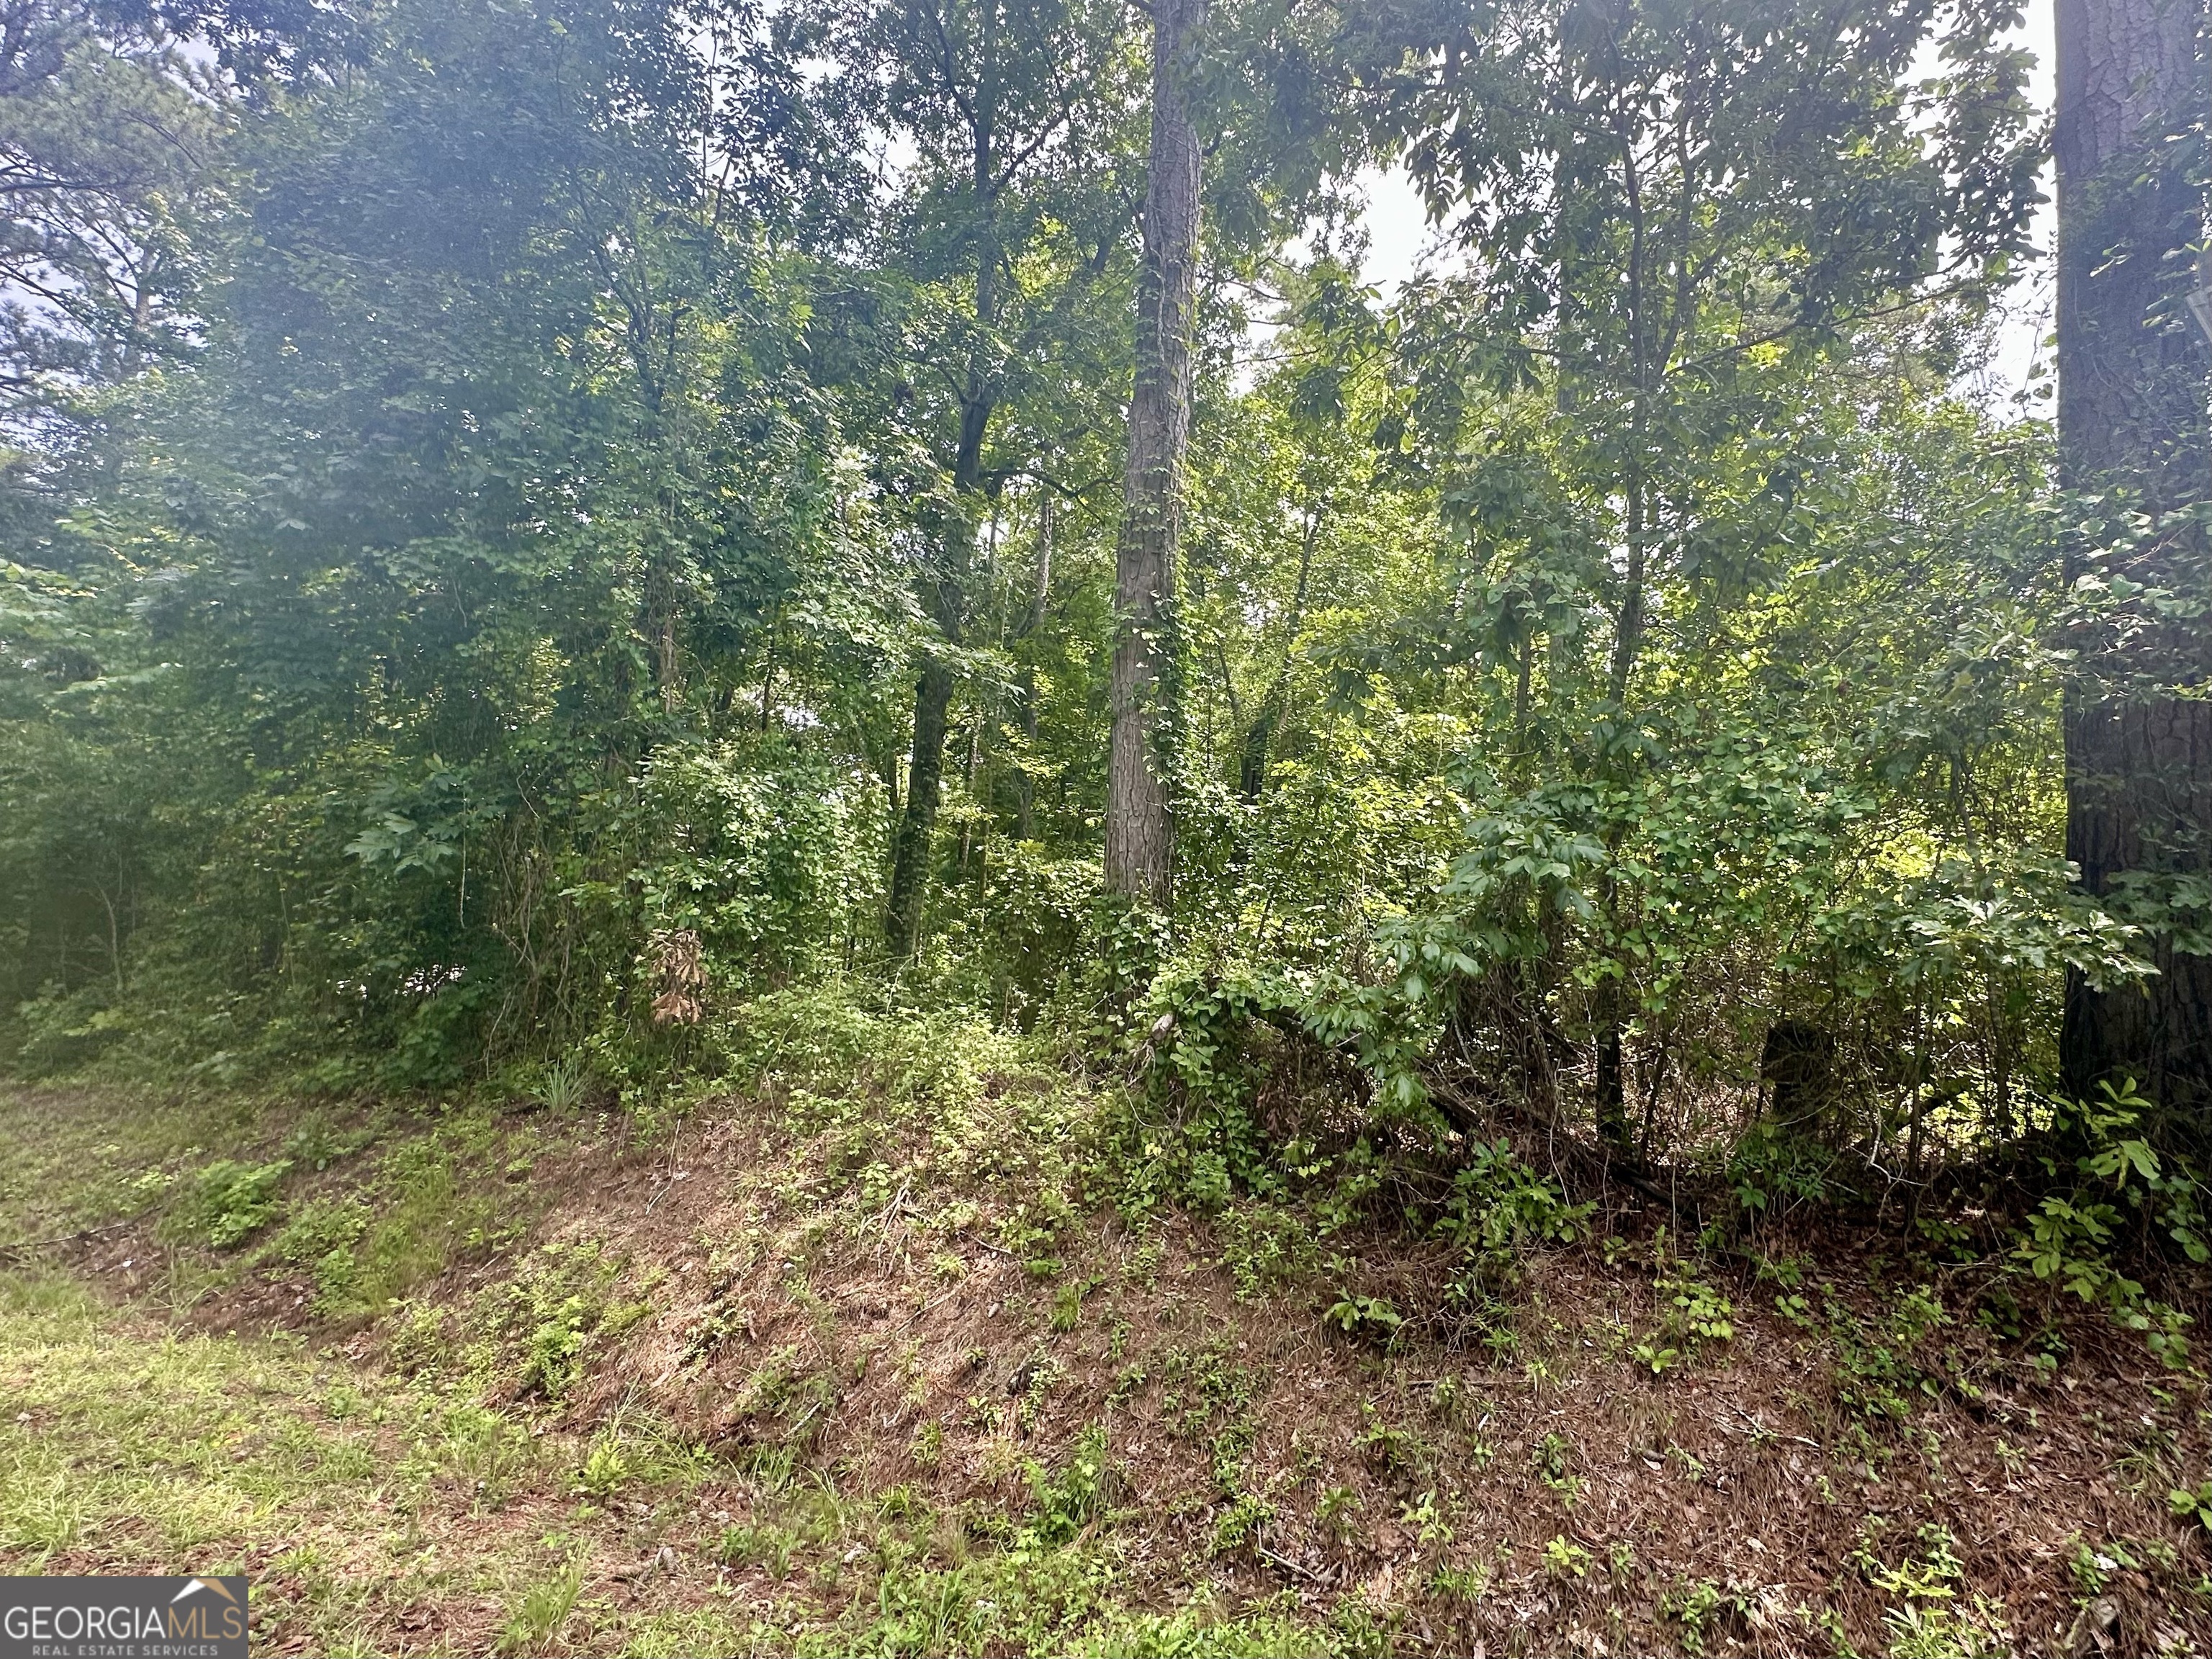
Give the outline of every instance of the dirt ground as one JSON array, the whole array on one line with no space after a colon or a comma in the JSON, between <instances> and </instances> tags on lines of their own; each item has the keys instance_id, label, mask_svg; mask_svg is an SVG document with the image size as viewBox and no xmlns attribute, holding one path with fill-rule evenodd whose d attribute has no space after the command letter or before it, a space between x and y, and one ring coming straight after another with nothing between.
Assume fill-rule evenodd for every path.
<instances>
[{"instance_id":1,"label":"dirt ground","mask_svg":"<svg viewBox=\"0 0 2212 1659\"><path fill-rule=\"evenodd\" d=\"M459 1249L380 1310L334 1310L326 1266L184 1241L153 1217L15 1252L7 1267L1 1559L10 1571L243 1570L252 1577L258 1644L273 1652L1316 1652L2203 1653L2212 1643L2212 1549L2167 1501L2212 1470L2212 1413L2202 1363L2175 1370L2106 1316L2052 1299L2023 1305L2018 1278L1906 1249L1893 1231L1769 1236L1729 1255L1679 1255L1664 1212L1619 1208L1583 1243L1530 1255L1481 1308L1441 1306L1432 1245L1362 1234L1316 1248L1293 1212L1250 1206L1208 1218L1079 1205L1036 1244L1016 1183L902 1182L896 1148L789 1130L733 1100L640 1149L608 1129L498 1120L458 1168L463 1193L520 1222ZM296 1180L287 1201L404 1206L387 1182L395 1138ZM16 1097L3 1125L12 1145L82 1134L82 1106Z\"/></svg>"}]
</instances>

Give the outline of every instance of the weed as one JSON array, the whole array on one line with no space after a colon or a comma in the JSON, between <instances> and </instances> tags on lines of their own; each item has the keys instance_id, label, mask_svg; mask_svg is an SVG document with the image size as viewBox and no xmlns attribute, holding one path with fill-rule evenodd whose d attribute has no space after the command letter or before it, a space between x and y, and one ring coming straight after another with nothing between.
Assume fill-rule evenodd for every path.
<instances>
[{"instance_id":1,"label":"weed","mask_svg":"<svg viewBox=\"0 0 2212 1659\"><path fill-rule=\"evenodd\" d=\"M449 1348L447 1316L441 1309L418 1301L394 1302L385 1321L384 1346L386 1360L396 1372L413 1378L435 1372L444 1362Z\"/></svg>"},{"instance_id":2,"label":"weed","mask_svg":"<svg viewBox=\"0 0 2212 1659\"><path fill-rule=\"evenodd\" d=\"M2145 1425L2129 1448L2113 1462L2117 1486L2131 1495L2139 1496L2148 1488L2170 1486L2169 1472L2174 1466L2180 1440L2177 1431Z\"/></svg>"},{"instance_id":3,"label":"weed","mask_svg":"<svg viewBox=\"0 0 2212 1659\"><path fill-rule=\"evenodd\" d=\"M1348 1294L1339 1298L1324 1314L1324 1319L1348 1335L1359 1336L1389 1344L1404 1325L1405 1320L1389 1299Z\"/></svg>"},{"instance_id":4,"label":"weed","mask_svg":"<svg viewBox=\"0 0 2212 1659\"><path fill-rule=\"evenodd\" d=\"M1947 1605L1923 1606L1915 1601L1885 1610L1884 1621L1890 1637L1889 1659L1991 1659L2016 1651L2002 1617L2002 1606L1977 1596L1972 1612Z\"/></svg>"},{"instance_id":5,"label":"weed","mask_svg":"<svg viewBox=\"0 0 2212 1659\"><path fill-rule=\"evenodd\" d=\"M2129 1212L2156 1216L2162 1229L2190 1260L2201 1265L2212 1260L2212 1243L2207 1242L2202 1177L2186 1162L2163 1158L2137 1130L2155 1110L2130 1079L2116 1087L2108 1080L2099 1083L2099 1101L2062 1103L2053 1131L2070 1131L2090 1148L2076 1162L2080 1187L2070 1195L2048 1194L2029 1220L2028 1237L2017 1243L2013 1255L2039 1279L2057 1279L2081 1300L2104 1304L2122 1325L2148 1332L2162 1310L2144 1301L2142 1285L2118 1270L2112 1253L2131 1223ZM2165 1358L2180 1335L2179 1323L2162 1320L2160 1357Z\"/></svg>"},{"instance_id":6,"label":"weed","mask_svg":"<svg viewBox=\"0 0 2212 1659\"><path fill-rule=\"evenodd\" d=\"M1503 1139L1492 1145L1475 1140L1468 1147L1436 1231L1472 1250L1489 1256L1540 1244L1568 1244L1586 1235L1595 1204L1568 1204L1561 1189L1531 1170Z\"/></svg>"},{"instance_id":7,"label":"weed","mask_svg":"<svg viewBox=\"0 0 2212 1659\"><path fill-rule=\"evenodd\" d=\"M1657 1279L1656 1285L1660 1295L1668 1298L1658 1334L1637 1344L1632 1352L1638 1362L1657 1376L1708 1344L1729 1342L1734 1334L1732 1303L1683 1265Z\"/></svg>"},{"instance_id":8,"label":"weed","mask_svg":"<svg viewBox=\"0 0 2212 1659\"><path fill-rule=\"evenodd\" d=\"M1412 1529L1414 1538L1425 1550L1451 1542L1455 1534L1437 1503L1436 1491L1432 1488L1415 1498L1398 1511L1398 1519L1401 1524Z\"/></svg>"},{"instance_id":9,"label":"weed","mask_svg":"<svg viewBox=\"0 0 2212 1659\"><path fill-rule=\"evenodd\" d=\"M1126 1278L1148 1290L1156 1289L1159 1273L1164 1259L1165 1247L1163 1239L1154 1237L1146 1241L1129 1255L1123 1269Z\"/></svg>"},{"instance_id":10,"label":"weed","mask_svg":"<svg viewBox=\"0 0 2212 1659\"><path fill-rule=\"evenodd\" d=\"M1779 1202L1781 1212L1804 1204L1817 1202L1829 1193L1829 1175L1836 1162L1836 1153L1817 1141L1771 1122L1758 1126L1735 1145L1726 1170L1726 1178L1743 1215L1755 1222Z\"/></svg>"},{"instance_id":11,"label":"weed","mask_svg":"<svg viewBox=\"0 0 2212 1659\"><path fill-rule=\"evenodd\" d=\"M187 1235L221 1249L234 1249L275 1218L278 1211L277 1189L292 1166L289 1159L253 1165L223 1158L204 1166L192 1179L189 1196L177 1220Z\"/></svg>"},{"instance_id":12,"label":"weed","mask_svg":"<svg viewBox=\"0 0 2212 1659\"><path fill-rule=\"evenodd\" d=\"M620 1262L605 1259L597 1241L574 1245L550 1244L507 1287L505 1302L494 1320L497 1330L520 1341L520 1386L550 1400L560 1401L581 1376L587 1349L621 1334L650 1312L650 1304L641 1301L618 1304L609 1295L623 1268Z\"/></svg>"},{"instance_id":13,"label":"weed","mask_svg":"<svg viewBox=\"0 0 2212 1659\"><path fill-rule=\"evenodd\" d=\"M1934 1398L1940 1391L1938 1376L1919 1363L1915 1352L1928 1336L1950 1319L1930 1287L1910 1288L1887 1302L1881 1319L1868 1321L1831 1297L1826 1306L1837 1399L1850 1413L1869 1421L1905 1422L1915 1408L1915 1398Z\"/></svg>"},{"instance_id":14,"label":"weed","mask_svg":"<svg viewBox=\"0 0 2212 1659\"><path fill-rule=\"evenodd\" d=\"M946 1436L940 1422L932 1419L921 1425L916 1431L909 1444L909 1455L917 1468L926 1470L934 1469L942 1459Z\"/></svg>"},{"instance_id":15,"label":"weed","mask_svg":"<svg viewBox=\"0 0 2212 1659\"><path fill-rule=\"evenodd\" d=\"M284 1226L271 1242L270 1251L279 1259L292 1265L305 1265L358 1240L372 1218L368 1206L356 1197L319 1196L290 1206Z\"/></svg>"},{"instance_id":16,"label":"weed","mask_svg":"<svg viewBox=\"0 0 2212 1659\"><path fill-rule=\"evenodd\" d=\"M1349 1537L1354 1524L1354 1518L1362 1506L1361 1499L1352 1488L1340 1485L1332 1485L1322 1491L1316 1503L1316 1522L1319 1528L1341 1539Z\"/></svg>"},{"instance_id":17,"label":"weed","mask_svg":"<svg viewBox=\"0 0 2212 1659\"><path fill-rule=\"evenodd\" d=\"M1241 1491L1219 1515L1212 1544L1217 1553L1225 1553L1249 1546L1256 1545L1276 1517L1276 1507L1257 1493Z\"/></svg>"},{"instance_id":18,"label":"weed","mask_svg":"<svg viewBox=\"0 0 2212 1659\"><path fill-rule=\"evenodd\" d=\"M1258 1436L1258 1425L1252 1408L1257 1380L1249 1370L1230 1361L1225 1340L1194 1350L1174 1349L1161 1358L1159 1373L1163 1389L1159 1409L1170 1433L1182 1439L1210 1442L1216 1480L1226 1492L1234 1486L1236 1470Z\"/></svg>"},{"instance_id":19,"label":"weed","mask_svg":"<svg viewBox=\"0 0 2212 1659\"><path fill-rule=\"evenodd\" d=\"M2169 1510L2175 1518L2186 1525L2192 1524L2212 1532L2212 1476L2193 1488L2174 1486L2167 1494Z\"/></svg>"},{"instance_id":20,"label":"weed","mask_svg":"<svg viewBox=\"0 0 2212 1659\"><path fill-rule=\"evenodd\" d=\"M1104 1282L1103 1278L1087 1278L1063 1283L1055 1291L1048 1322L1053 1331L1064 1333L1074 1328L1080 1318L1081 1308L1085 1300Z\"/></svg>"},{"instance_id":21,"label":"weed","mask_svg":"<svg viewBox=\"0 0 2212 1659\"><path fill-rule=\"evenodd\" d=\"M1952 1534L1940 1524L1929 1523L1920 1528L1917 1536L1923 1549L1917 1559L1909 1559L1895 1567L1887 1565L1874 1552L1870 1538L1863 1536L1852 1558L1868 1580L1876 1589L1915 1601L1935 1601L1952 1599L1963 1572Z\"/></svg>"},{"instance_id":22,"label":"weed","mask_svg":"<svg viewBox=\"0 0 2212 1659\"><path fill-rule=\"evenodd\" d=\"M1675 1585L1662 1594L1657 1607L1662 1617L1673 1620L1682 1628L1681 1646L1692 1655L1703 1653L1705 1638L1715 1630L1726 1601L1718 1587L1710 1582L1702 1580L1688 1585Z\"/></svg>"},{"instance_id":23,"label":"weed","mask_svg":"<svg viewBox=\"0 0 2212 1659\"><path fill-rule=\"evenodd\" d=\"M1291 1282L1317 1265L1318 1254L1310 1222L1285 1208L1260 1200L1233 1203L1221 1216L1218 1227L1224 1242L1224 1264L1230 1270L1239 1299L1251 1299L1269 1285Z\"/></svg>"},{"instance_id":24,"label":"weed","mask_svg":"<svg viewBox=\"0 0 2212 1659\"><path fill-rule=\"evenodd\" d=\"M541 1652L553 1645L570 1617L581 1589L583 1579L581 1565L572 1563L554 1575L529 1583L509 1612L498 1647L501 1653L516 1655Z\"/></svg>"},{"instance_id":25,"label":"weed","mask_svg":"<svg viewBox=\"0 0 2212 1659\"><path fill-rule=\"evenodd\" d=\"M543 1069L532 1091L532 1097L550 1113L563 1117L580 1115L588 1099L592 1083L589 1059L580 1052L571 1052L548 1063Z\"/></svg>"},{"instance_id":26,"label":"weed","mask_svg":"<svg viewBox=\"0 0 2212 1659\"><path fill-rule=\"evenodd\" d=\"M284 1155L297 1166L320 1171L363 1150L375 1139L375 1130L365 1127L343 1133L335 1128L322 1112L311 1112L301 1117L286 1137Z\"/></svg>"},{"instance_id":27,"label":"weed","mask_svg":"<svg viewBox=\"0 0 2212 1659\"><path fill-rule=\"evenodd\" d=\"M716 1553L721 1561L730 1565L762 1567L776 1580L788 1577L792 1557L800 1540L795 1529L763 1522L757 1524L737 1524L726 1528L717 1543Z\"/></svg>"},{"instance_id":28,"label":"weed","mask_svg":"<svg viewBox=\"0 0 2212 1659\"><path fill-rule=\"evenodd\" d=\"M318 1197L292 1206L283 1228L271 1242L270 1251L288 1264L309 1267L316 1281L318 1310L329 1314L353 1305L361 1274L353 1248L371 1224L371 1211L361 1200L349 1197Z\"/></svg>"},{"instance_id":29,"label":"weed","mask_svg":"<svg viewBox=\"0 0 2212 1659\"><path fill-rule=\"evenodd\" d=\"M574 1482L574 1491L599 1502L605 1501L632 1477L631 1460L612 1426L596 1434Z\"/></svg>"},{"instance_id":30,"label":"weed","mask_svg":"<svg viewBox=\"0 0 2212 1659\"><path fill-rule=\"evenodd\" d=\"M1517 1346L1510 1308L1499 1294L1518 1280L1520 1259L1532 1248L1569 1244L1587 1235L1594 1204L1569 1204L1559 1186L1538 1176L1503 1139L1492 1143L1473 1140L1434 1230L1456 1244L1459 1252L1446 1297L1462 1322L1459 1339L1478 1338L1504 1358Z\"/></svg>"},{"instance_id":31,"label":"weed","mask_svg":"<svg viewBox=\"0 0 2212 1659\"><path fill-rule=\"evenodd\" d=\"M1370 1463L1382 1473L1394 1473L1421 1466L1426 1449L1418 1436L1409 1430L1395 1426L1381 1416L1371 1401L1362 1401L1364 1426L1355 1437L1355 1443L1362 1449Z\"/></svg>"},{"instance_id":32,"label":"weed","mask_svg":"<svg viewBox=\"0 0 2212 1659\"><path fill-rule=\"evenodd\" d=\"M1471 1603L1480 1601L1486 1595L1492 1578L1492 1568L1487 1563L1465 1567L1438 1566L1430 1577L1430 1588L1439 1596Z\"/></svg>"},{"instance_id":33,"label":"weed","mask_svg":"<svg viewBox=\"0 0 2212 1659\"><path fill-rule=\"evenodd\" d=\"M444 1481L468 1493L475 1506L494 1508L502 1504L533 1462L532 1443L520 1425L486 1407L464 1401L440 1407L426 1407L413 1449L401 1467L403 1480L419 1490L435 1481Z\"/></svg>"},{"instance_id":34,"label":"weed","mask_svg":"<svg viewBox=\"0 0 2212 1659\"><path fill-rule=\"evenodd\" d=\"M1105 1429L1095 1424L1082 1432L1060 1469L1050 1473L1032 1463L1029 1476L1036 1501L1036 1514L1024 1534L1036 1546L1049 1548L1063 1546L1105 1514L1111 1474Z\"/></svg>"},{"instance_id":35,"label":"weed","mask_svg":"<svg viewBox=\"0 0 2212 1659\"><path fill-rule=\"evenodd\" d=\"M1571 1510L1584 1489L1587 1482L1572 1473L1572 1443L1564 1436L1549 1431L1534 1450L1532 1459L1535 1470L1547 1487L1561 1495L1564 1506Z\"/></svg>"},{"instance_id":36,"label":"weed","mask_svg":"<svg viewBox=\"0 0 2212 1659\"><path fill-rule=\"evenodd\" d=\"M1561 1535L1554 1535L1544 1547L1543 1558L1547 1572L1552 1577L1561 1581L1583 1579L1587 1575L1590 1559L1589 1552Z\"/></svg>"}]
</instances>

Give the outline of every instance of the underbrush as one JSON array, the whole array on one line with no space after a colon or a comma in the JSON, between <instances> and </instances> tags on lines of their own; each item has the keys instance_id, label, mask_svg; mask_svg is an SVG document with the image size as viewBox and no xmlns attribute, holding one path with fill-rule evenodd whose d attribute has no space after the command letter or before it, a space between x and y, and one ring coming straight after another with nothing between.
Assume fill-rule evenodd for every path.
<instances>
[{"instance_id":1,"label":"underbrush","mask_svg":"<svg viewBox=\"0 0 2212 1659\"><path fill-rule=\"evenodd\" d=\"M9 1106L25 1142L123 1146L70 1215L138 1217L86 1259L199 1333L263 1330L290 1356L267 1395L280 1418L336 1388L370 1398L392 1530L489 1526L504 1541L474 1591L448 1582L423 1594L501 1609L476 1646L653 1651L1375 1651L1539 1628L1559 1643L1917 1652L2002 1650L2116 1595L2148 1652L2212 1630L2204 1527L2212 1419L2191 1329L2187 1172L2135 1154L2118 1114L2074 1159L2079 1202L2167 1228L2178 1260L2149 1274L2123 1266L2124 1230L2012 1231L1963 1190L1900 1222L1788 1195L1786 1147L1750 1169L1678 1206L1599 1182L1522 1122L1373 1118L1358 1059L1263 1021L1221 1027L1204 1068L1164 1063L1188 1026L1148 1027L1111 1068L1052 1037L847 995L831 986L763 999L721 1030L722 1074L619 1090L207 1115L181 1143L136 1125L143 1108ZM64 1553L113 1535L112 1518L55 1518L51 1451L34 1452L6 1547ZM303 1605L336 1596L327 1564L285 1570ZM89 1395L118 1384L109 1362L84 1357ZM36 1207L18 1190L7 1224L37 1237ZM1795 1571L1748 1549L1760 1534L1790 1545Z\"/></svg>"}]
</instances>

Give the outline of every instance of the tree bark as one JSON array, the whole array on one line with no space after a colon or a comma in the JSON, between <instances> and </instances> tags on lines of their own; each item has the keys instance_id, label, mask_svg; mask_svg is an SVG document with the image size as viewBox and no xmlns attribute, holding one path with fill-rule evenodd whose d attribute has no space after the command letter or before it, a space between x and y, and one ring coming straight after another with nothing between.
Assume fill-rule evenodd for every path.
<instances>
[{"instance_id":1,"label":"tree bark","mask_svg":"<svg viewBox=\"0 0 2212 1659\"><path fill-rule=\"evenodd\" d=\"M1610 1152L1626 1160L1634 1157L1626 1108L1625 1020L1620 981L1608 977L1598 986L1595 1067L1595 1117L1600 1135Z\"/></svg>"},{"instance_id":2,"label":"tree bark","mask_svg":"<svg viewBox=\"0 0 2212 1659\"><path fill-rule=\"evenodd\" d=\"M1000 253L994 196L995 125L988 112L975 122L972 185L980 211L973 291L975 334L959 397L960 420L952 471L955 504L941 542L934 581L925 597L947 648L959 645L965 631L975 540L975 512L981 493L984 441L997 404L998 386L988 360L988 337L999 320ZM885 917L886 944L894 958L911 957L917 948L927 896L935 820L940 805L944 747L955 678L946 652L932 652L917 682L912 750L905 810L894 836L893 862Z\"/></svg>"},{"instance_id":3,"label":"tree bark","mask_svg":"<svg viewBox=\"0 0 2212 1659\"><path fill-rule=\"evenodd\" d=\"M1190 410L1190 364L1195 302L1201 152L1182 90L1180 59L1204 13L1204 0L1154 0L1152 147L1144 221L1135 369L1125 484L1126 509L1116 556L1116 638L1110 681L1111 730L1103 871L1108 889L1164 908L1171 896L1172 824L1166 787L1167 751L1173 735L1175 659L1173 595Z\"/></svg>"},{"instance_id":4,"label":"tree bark","mask_svg":"<svg viewBox=\"0 0 2212 1659\"><path fill-rule=\"evenodd\" d=\"M927 896L934 824L940 805L944 748L956 678L945 651L931 651L917 682L912 745L904 808L894 836L893 865L886 908L885 940L894 957L910 957L916 950ZM975 534L969 510L980 493L983 441L994 402L988 384L978 375L963 402L962 423L954 466L955 513L940 544L939 563L929 596L931 611L947 647L958 645L965 631Z\"/></svg>"},{"instance_id":5,"label":"tree bark","mask_svg":"<svg viewBox=\"0 0 2212 1659\"><path fill-rule=\"evenodd\" d=\"M2203 199L2190 176L2197 148L2187 140L2212 112L2212 85L2203 55L2203 0L2057 0L2057 87L2058 420L2063 483L2156 514L2212 499L2212 434L2208 434L2205 344L2187 319L2191 246L2203 235ZM2203 878L2212 871L2212 704L2202 694L2212 673L2212 627L2139 614L2114 633L2083 641L2083 672L2066 699L2068 852L2089 893L2112 894L2120 878ZM2078 972L2069 975L2060 1046L2066 1086L2084 1096L2100 1081L2132 1077L2192 1139L2212 1139L2212 958L2179 952L2171 936L2153 936L2148 949L2160 972L2143 987L2094 991ZM2103 574L2203 598L2207 564L2200 528L2173 528L2117 548L2078 538L2066 550L2067 580Z\"/></svg>"},{"instance_id":6,"label":"tree bark","mask_svg":"<svg viewBox=\"0 0 2212 1659\"><path fill-rule=\"evenodd\" d=\"M911 957L919 939L932 839L941 795L943 752L954 681L951 669L941 658L933 655L926 663L917 683L913 741L905 804L894 836L893 865L886 914L886 942L894 957Z\"/></svg>"},{"instance_id":7,"label":"tree bark","mask_svg":"<svg viewBox=\"0 0 2212 1659\"><path fill-rule=\"evenodd\" d=\"M1256 803L1265 793L1270 745L1289 690L1294 650L1303 623L1313 560L1322 526L1322 509L1317 505L1309 508L1302 537L1296 583L1279 661L1258 713L1244 731L1239 759L1239 794L1245 801Z\"/></svg>"},{"instance_id":8,"label":"tree bark","mask_svg":"<svg viewBox=\"0 0 2212 1659\"><path fill-rule=\"evenodd\" d=\"M1038 696L1034 664L1025 659L1018 670L1016 683L1019 725L1024 738L1023 764L1015 773L1017 840L1029 841L1033 836L1034 781L1029 767L1033 764L1039 738ZM1018 641L1026 641L1041 629L1048 611L1051 589L1054 526L1054 500L1048 489L1038 492L1037 545L1030 605L1014 635Z\"/></svg>"}]
</instances>

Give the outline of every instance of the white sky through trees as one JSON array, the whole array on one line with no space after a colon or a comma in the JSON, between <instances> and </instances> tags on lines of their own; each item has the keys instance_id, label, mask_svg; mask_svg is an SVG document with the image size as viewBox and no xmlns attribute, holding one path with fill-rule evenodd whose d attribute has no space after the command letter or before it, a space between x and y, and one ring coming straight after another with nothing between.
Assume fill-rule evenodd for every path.
<instances>
[{"instance_id":1,"label":"white sky through trees","mask_svg":"<svg viewBox=\"0 0 2212 1659\"><path fill-rule=\"evenodd\" d=\"M1989 362L1969 378L1970 389L1993 410L2048 413L2047 400L2032 396L2030 381L2036 370L2051 368L2045 339L2051 324L2051 273L2048 255L2054 226L2051 184L2047 167L2032 237L2041 256L2028 262L2001 302L1994 349ZM1427 222L1420 198L1403 172L1376 172L1364 177L1368 201L1362 222L1370 239L1362 274L1387 300L1433 252L1434 228ZM2047 116L2053 98L2053 0L2027 0L2018 40L2036 56L2029 81L2029 97ZM1930 52L1922 73L1936 74L1941 69Z\"/></svg>"}]
</instances>

